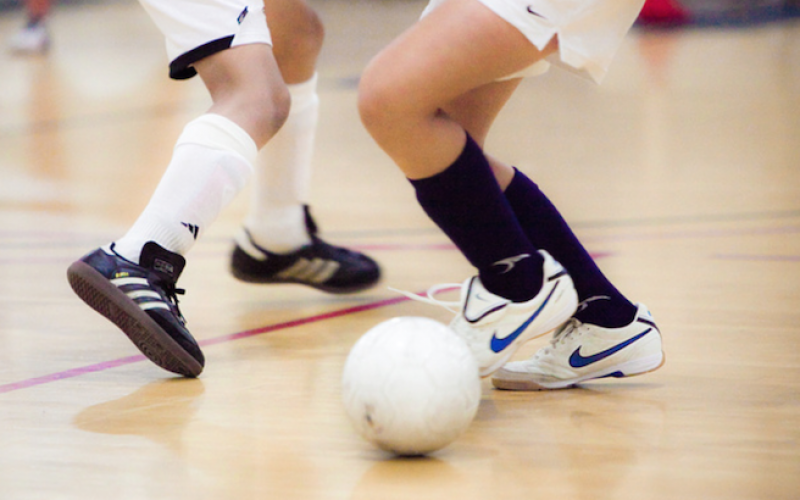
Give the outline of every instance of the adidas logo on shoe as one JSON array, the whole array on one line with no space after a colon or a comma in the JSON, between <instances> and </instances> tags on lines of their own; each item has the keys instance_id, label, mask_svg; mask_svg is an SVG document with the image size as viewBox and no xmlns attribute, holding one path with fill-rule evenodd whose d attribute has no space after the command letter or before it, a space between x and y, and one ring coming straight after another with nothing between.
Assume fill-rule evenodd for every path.
<instances>
[{"instance_id":1,"label":"adidas logo on shoe","mask_svg":"<svg viewBox=\"0 0 800 500\"><path fill-rule=\"evenodd\" d=\"M174 286L185 265L184 257L168 251L153 242L148 242L142 250L139 265L129 261L114 252L114 246L97 249L72 264L67 271L68 280L75 293L88 305L119 327L148 359L166 370L189 377L196 377L203 371L204 357L197 343L185 326L185 321L178 307L177 295L185 293Z\"/></svg>"},{"instance_id":2,"label":"adidas logo on shoe","mask_svg":"<svg viewBox=\"0 0 800 500\"><path fill-rule=\"evenodd\" d=\"M292 252L281 254L271 252L255 243L247 229L243 228L236 236L230 267L233 276L245 282L269 284L292 283L306 285L330 293L353 293L370 288L376 284L380 278L380 268L376 262L364 254L344 248L331 245L319 238L317 225L311 215L309 207L305 204L305 226L312 243Z\"/></svg>"}]
</instances>

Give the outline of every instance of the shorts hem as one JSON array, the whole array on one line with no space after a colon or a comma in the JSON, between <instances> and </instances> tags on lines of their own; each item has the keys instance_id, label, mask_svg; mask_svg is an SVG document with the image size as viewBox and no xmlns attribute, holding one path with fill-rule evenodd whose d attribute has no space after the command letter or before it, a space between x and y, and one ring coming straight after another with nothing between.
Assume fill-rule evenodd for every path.
<instances>
[{"instance_id":1,"label":"shorts hem","mask_svg":"<svg viewBox=\"0 0 800 500\"><path fill-rule=\"evenodd\" d=\"M209 56L227 49L231 47L234 37L232 35L209 42L179 56L170 63L169 70L169 77L176 80L182 80L194 77L197 73L193 66L193 64Z\"/></svg>"}]
</instances>

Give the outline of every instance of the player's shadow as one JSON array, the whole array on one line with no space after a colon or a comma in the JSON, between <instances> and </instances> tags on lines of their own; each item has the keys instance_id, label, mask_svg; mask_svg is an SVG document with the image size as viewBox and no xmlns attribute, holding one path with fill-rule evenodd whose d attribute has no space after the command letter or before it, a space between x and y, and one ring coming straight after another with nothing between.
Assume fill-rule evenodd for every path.
<instances>
[{"instance_id":1,"label":"player's shadow","mask_svg":"<svg viewBox=\"0 0 800 500\"><path fill-rule=\"evenodd\" d=\"M117 435L134 435L144 437L162 445L175 452L180 453L182 446L182 433L196 412L198 397L204 393L203 383L198 379L179 379L175 378L151 383L124 397L89 407L80 412L74 419L75 426L82 430L95 433Z\"/></svg>"},{"instance_id":2,"label":"player's shadow","mask_svg":"<svg viewBox=\"0 0 800 500\"><path fill-rule=\"evenodd\" d=\"M279 436L254 436L251 425L241 426L226 423L218 424L196 416L205 387L200 379L169 379L149 384L124 397L87 408L76 415L73 422L76 427L84 431L109 435L113 438L132 436L144 438L167 449L173 456L164 461L147 446L132 446L127 442L133 459L157 466L171 467L178 463L183 464L176 469L185 472L174 479L176 486L192 480L189 476L199 473L209 479L205 484L209 489L205 498L229 498L230 491L240 491L244 483L246 491L261 492L255 498L299 498L285 493L298 491L297 479L303 477L302 491L315 491L324 487L321 483L323 475L303 450L298 450L296 440L287 440ZM236 410L222 411L228 415L235 415Z\"/></svg>"}]
</instances>

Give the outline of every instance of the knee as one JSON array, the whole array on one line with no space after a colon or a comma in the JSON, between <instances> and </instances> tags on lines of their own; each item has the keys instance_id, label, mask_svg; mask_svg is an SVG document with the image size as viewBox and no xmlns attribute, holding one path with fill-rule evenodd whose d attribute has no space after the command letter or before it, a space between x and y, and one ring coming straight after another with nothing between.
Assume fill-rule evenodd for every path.
<instances>
[{"instance_id":1,"label":"knee","mask_svg":"<svg viewBox=\"0 0 800 500\"><path fill-rule=\"evenodd\" d=\"M291 106L291 97L287 87L285 85L276 90L273 90L270 94L270 98L269 102L270 112L268 118L271 127L276 131L281 128L286 121L289 115Z\"/></svg>"},{"instance_id":2,"label":"knee","mask_svg":"<svg viewBox=\"0 0 800 500\"><path fill-rule=\"evenodd\" d=\"M281 128L288 118L291 105L290 95L285 85L277 85L270 88L252 91L243 95L239 105L241 112L250 116L251 134L259 148L263 147Z\"/></svg>"},{"instance_id":3,"label":"knee","mask_svg":"<svg viewBox=\"0 0 800 500\"><path fill-rule=\"evenodd\" d=\"M362 124L380 145L383 134L388 132L391 124L401 118L401 112L398 97L399 90L394 88L391 81L384 77L380 72L368 67L363 73L359 83L358 94L358 109Z\"/></svg>"},{"instance_id":4,"label":"knee","mask_svg":"<svg viewBox=\"0 0 800 500\"><path fill-rule=\"evenodd\" d=\"M273 89L270 93L266 104L268 104L264 119L264 124L267 130L267 133L270 138L284 125L289 115L291 107L291 100L290 93L284 84L277 89Z\"/></svg>"}]
</instances>

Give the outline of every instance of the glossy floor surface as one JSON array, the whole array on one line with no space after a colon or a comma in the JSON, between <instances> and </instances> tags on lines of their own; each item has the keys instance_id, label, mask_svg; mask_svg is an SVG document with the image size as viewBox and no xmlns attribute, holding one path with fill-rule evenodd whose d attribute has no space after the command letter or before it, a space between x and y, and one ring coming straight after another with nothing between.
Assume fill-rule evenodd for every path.
<instances>
[{"instance_id":1,"label":"glossy floor surface","mask_svg":"<svg viewBox=\"0 0 800 500\"><path fill-rule=\"evenodd\" d=\"M414 315L449 321L448 312L402 299L387 287L419 292L439 282L461 282L472 270L417 206L409 185L365 133L356 115L356 81L367 60L417 17L424 5L418 1L314 1L329 31L319 68L321 109L311 200L325 239L370 253L383 265L384 277L378 288L352 296L332 296L295 286L260 286L238 283L226 272L232 237L246 211L248 192L235 201L192 251L180 285L188 290L180 305L207 356L207 368L199 380L176 379L142 358L127 338L73 296L65 278L66 266L86 252L123 234L147 202L183 125L209 104L200 81L169 82L162 39L137 3L124 1L58 7L50 21L55 45L46 57L17 57L0 51L0 499L55 499L535 499L797 499L800 484L800 23L790 21L736 29L694 29L632 33L600 88L559 71L523 83L490 135L487 149L529 173L560 208L604 271L630 298L647 303L663 331L667 362L659 371L637 378L595 382L557 392L517 393L493 390L486 380L476 420L457 442L426 459L395 460L357 437L343 411L340 396L342 364L355 341L372 326L393 316ZM0 34L11 34L22 22L18 12L0 15ZM538 338L522 350L524 356L547 342Z\"/></svg>"}]
</instances>

